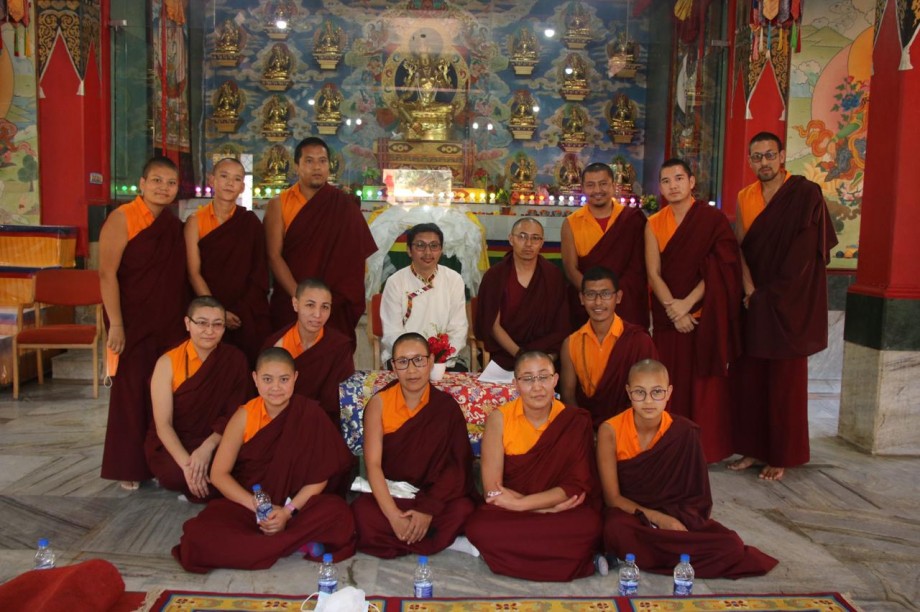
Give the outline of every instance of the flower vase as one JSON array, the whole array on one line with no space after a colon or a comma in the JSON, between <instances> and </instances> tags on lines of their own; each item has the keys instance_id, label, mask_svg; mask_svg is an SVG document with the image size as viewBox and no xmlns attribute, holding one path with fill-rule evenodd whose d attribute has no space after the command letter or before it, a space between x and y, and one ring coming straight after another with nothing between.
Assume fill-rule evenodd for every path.
<instances>
[{"instance_id":1,"label":"flower vase","mask_svg":"<svg viewBox=\"0 0 920 612\"><path fill-rule=\"evenodd\" d=\"M430 381L435 382L441 381L446 372L447 364L445 363L436 363L432 365L430 373Z\"/></svg>"}]
</instances>

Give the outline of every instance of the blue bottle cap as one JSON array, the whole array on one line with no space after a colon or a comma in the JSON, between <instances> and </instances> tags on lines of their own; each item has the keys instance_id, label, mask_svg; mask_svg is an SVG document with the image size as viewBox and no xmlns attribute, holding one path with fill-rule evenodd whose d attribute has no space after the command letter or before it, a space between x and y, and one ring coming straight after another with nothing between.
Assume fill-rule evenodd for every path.
<instances>
[{"instance_id":1,"label":"blue bottle cap","mask_svg":"<svg viewBox=\"0 0 920 612\"><path fill-rule=\"evenodd\" d=\"M323 563L332 563L333 559L333 557L331 553L325 553L323 556Z\"/></svg>"},{"instance_id":2,"label":"blue bottle cap","mask_svg":"<svg viewBox=\"0 0 920 612\"><path fill-rule=\"evenodd\" d=\"M690 562L690 558L689 554L681 554L680 558L680 562L683 563L688 563Z\"/></svg>"},{"instance_id":3,"label":"blue bottle cap","mask_svg":"<svg viewBox=\"0 0 920 612\"><path fill-rule=\"evenodd\" d=\"M43 548L48 547L49 543L49 541L45 538L40 538L38 541L38 546Z\"/></svg>"},{"instance_id":4,"label":"blue bottle cap","mask_svg":"<svg viewBox=\"0 0 920 612\"><path fill-rule=\"evenodd\" d=\"M254 484L252 488L253 492L261 491L261 485L259 484Z\"/></svg>"},{"instance_id":5,"label":"blue bottle cap","mask_svg":"<svg viewBox=\"0 0 920 612\"><path fill-rule=\"evenodd\" d=\"M635 555L631 553L628 553L625 557L625 561L628 562L635 562Z\"/></svg>"},{"instance_id":6,"label":"blue bottle cap","mask_svg":"<svg viewBox=\"0 0 920 612\"><path fill-rule=\"evenodd\" d=\"M419 556L419 557L418 561L420 565L427 565L428 561L428 557L426 556Z\"/></svg>"}]
</instances>

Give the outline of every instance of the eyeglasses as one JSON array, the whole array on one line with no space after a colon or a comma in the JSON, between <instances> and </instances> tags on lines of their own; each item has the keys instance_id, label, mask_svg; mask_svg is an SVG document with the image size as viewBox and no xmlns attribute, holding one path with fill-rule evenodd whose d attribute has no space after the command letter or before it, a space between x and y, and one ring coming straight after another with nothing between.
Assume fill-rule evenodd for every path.
<instances>
[{"instance_id":1,"label":"eyeglasses","mask_svg":"<svg viewBox=\"0 0 920 612\"><path fill-rule=\"evenodd\" d=\"M754 153L749 156L750 161L754 163L760 163L764 159L771 161L775 160L779 155L779 151L769 151L765 153Z\"/></svg>"},{"instance_id":2,"label":"eyeglasses","mask_svg":"<svg viewBox=\"0 0 920 612\"><path fill-rule=\"evenodd\" d=\"M417 250L422 251L429 250L433 252L442 250L442 244L438 242L427 243L419 241L412 243L412 247Z\"/></svg>"},{"instance_id":3,"label":"eyeglasses","mask_svg":"<svg viewBox=\"0 0 920 612\"><path fill-rule=\"evenodd\" d=\"M215 331L220 331L224 329L225 325L225 321L216 321L198 320L190 319L191 323L195 324L198 328L202 330L207 329L212 329Z\"/></svg>"},{"instance_id":4,"label":"eyeglasses","mask_svg":"<svg viewBox=\"0 0 920 612\"><path fill-rule=\"evenodd\" d=\"M667 389L659 387L655 387L648 392L644 389L639 388L630 390L628 394L631 399L636 402L640 402L645 400L647 396L650 396L652 400L657 401L664 400L667 395Z\"/></svg>"},{"instance_id":5,"label":"eyeglasses","mask_svg":"<svg viewBox=\"0 0 920 612\"><path fill-rule=\"evenodd\" d=\"M529 234L522 232L513 235L514 237L522 242L526 243L529 242L535 244L540 244L544 241L544 237L541 235L533 234Z\"/></svg>"},{"instance_id":6,"label":"eyeglasses","mask_svg":"<svg viewBox=\"0 0 920 612\"><path fill-rule=\"evenodd\" d=\"M410 363L416 367L419 368L423 367L429 361L429 355L418 355L411 358L401 357L392 359L394 368L398 370L406 370Z\"/></svg>"},{"instance_id":7,"label":"eyeglasses","mask_svg":"<svg viewBox=\"0 0 920 612\"><path fill-rule=\"evenodd\" d=\"M607 301L611 300L614 296L616 292L614 292L609 290L597 291L590 290L582 292L582 294L586 301L595 301L598 297L603 301Z\"/></svg>"},{"instance_id":8,"label":"eyeglasses","mask_svg":"<svg viewBox=\"0 0 920 612\"><path fill-rule=\"evenodd\" d=\"M531 385L537 382L544 384L552 380L555 374L542 374L536 376L530 375L526 375L515 378L523 385Z\"/></svg>"}]
</instances>

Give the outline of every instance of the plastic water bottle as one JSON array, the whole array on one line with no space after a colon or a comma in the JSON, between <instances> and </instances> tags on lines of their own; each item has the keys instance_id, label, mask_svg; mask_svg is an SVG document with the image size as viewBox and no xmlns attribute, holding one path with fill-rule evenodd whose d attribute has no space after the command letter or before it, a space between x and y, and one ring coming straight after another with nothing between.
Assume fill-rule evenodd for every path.
<instances>
[{"instance_id":1,"label":"plastic water bottle","mask_svg":"<svg viewBox=\"0 0 920 612\"><path fill-rule=\"evenodd\" d=\"M428 564L428 556L419 556L418 563L414 576L414 597L418 599L427 599L433 597L433 579L432 572Z\"/></svg>"},{"instance_id":2,"label":"plastic water bottle","mask_svg":"<svg viewBox=\"0 0 920 612\"><path fill-rule=\"evenodd\" d=\"M47 539L43 538L38 540L38 548L34 558L34 569L50 569L55 567L55 555Z\"/></svg>"},{"instance_id":3,"label":"plastic water bottle","mask_svg":"<svg viewBox=\"0 0 920 612\"><path fill-rule=\"evenodd\" d=\"M619 569L619 596L632 596L638 594L638 589L640 573L638 568L635 563L635 558L634 554L630 553L625 556L625 564Z\"/></svg>"},{"instance_id":4,"label":"plastic water bottle","mask_svg":"<svg viewBox=\"0 0 920 612\"><path fill-rule=\"evenodd\" d=\"M673 574L673 596L690 596L692 592L695 573L690 561L690 556L687 554L681 554L679 563L675 566Z\"/></svg>"},{"instance_id":5,"label":"plastic water bottle","mask_svg":"<svg viewBox=\"0 0 920 612\"><path fill-rule=\"evenodd\" d=\"M319 569L318 576L318 592L330 594L336 592L338 583L338 576L337 569L333 562L332 554L325 553L322 558L322 563Z\"/></svg>"},{"instance_id":6,"label":"plastic water bottle","mask_svg":"<svg viewBox=\"0 0 920 612\"><path fill-rule=\"evenodd\" d=\"M267 493L263 491L260 484L255 484L252 488L253 493L256 503L256 517L257 523L267 519L272 511L272 505L270 497Z\"/></svg>"}]
</instances>

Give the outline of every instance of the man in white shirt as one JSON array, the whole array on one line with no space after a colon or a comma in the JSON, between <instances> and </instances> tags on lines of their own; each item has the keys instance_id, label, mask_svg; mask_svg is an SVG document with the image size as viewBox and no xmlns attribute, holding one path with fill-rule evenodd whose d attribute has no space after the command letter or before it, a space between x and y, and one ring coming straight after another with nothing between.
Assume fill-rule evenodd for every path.
<instances>
[{"instance_id":1,"label":"man in white shirt","mask_svg":"<svg viewBox=\"0 0 920 612\"><path fill-rule=\"evenodd\" d=\"M382 359L384 363L391 358L393 341L406 332L416 332L428 338L441 333L447 333L452 348L456 351L447 363L449 369L458 369L457 353L467 344L468 324L465 305L466 301L463 278L456 272L438 264L443 248L443 231L434 223L422 223L414 226L407 231L407 248L411 262L409 266L394 273L386 282L382 296L380 313L383 327L382 348Z\"/></svg>"}]
</instances>

